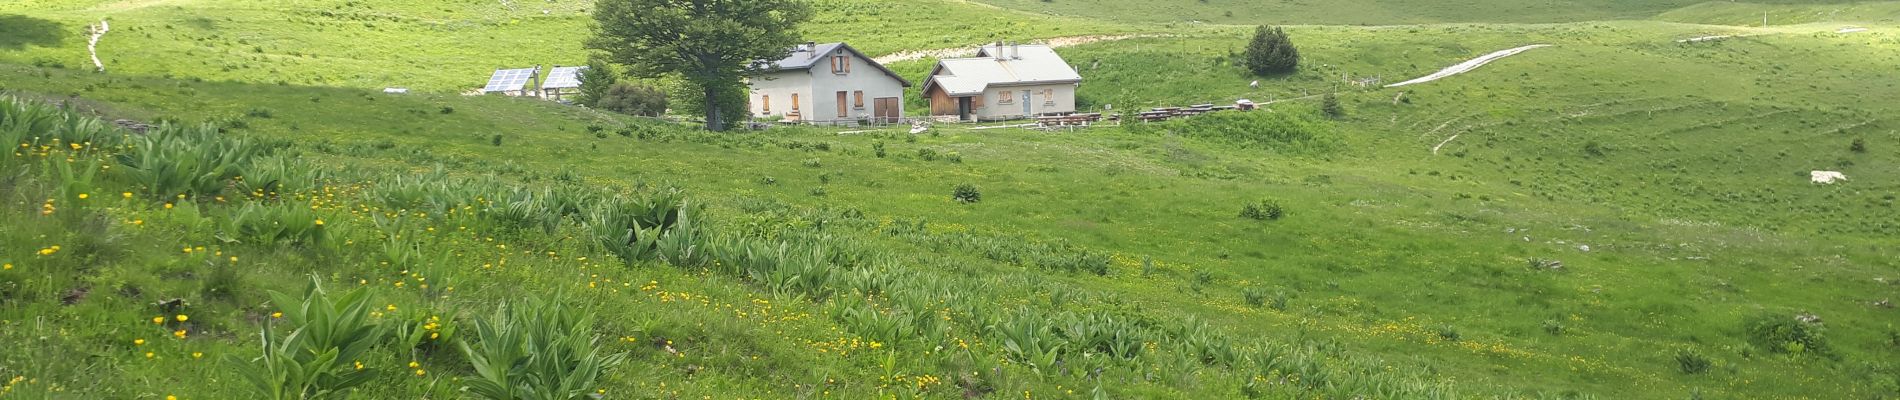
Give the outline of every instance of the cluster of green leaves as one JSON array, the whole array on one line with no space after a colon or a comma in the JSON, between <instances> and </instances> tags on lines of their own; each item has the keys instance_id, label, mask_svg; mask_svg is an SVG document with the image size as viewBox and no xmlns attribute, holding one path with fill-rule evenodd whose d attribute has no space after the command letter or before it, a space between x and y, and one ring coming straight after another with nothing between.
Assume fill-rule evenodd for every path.
<instances>
[{"instance_id":1,"label":"cluster of green leaves","mask_svg":"<svg viewBox=\"0 0 1900 400\"><path fill-rule=\"evenodd\" d=\"M461 349L476 371L476 376L466 379L467 392L492 400L575 400L591 398L597 381L606 370L622 362L626 354L602 352L594 330L594 314L551 302L531 300L523 304L504 304L490 317L473 321L473 344L461 343Z\"/></svg>"},{"instance_id":2,"label":"cluster of green leaves","mask_svg":"<svg viewBox=\"0 0 1900 400\"><path fill-rule=\"evenodd\" d=\"M264 398L276 400L342 398L349 397L348 390L364 383L374 377L376 370L361 367L360 358L380 342L385 326L369 318L370 306L367 290L358 289L333 297L314 279L302 298L275 292L270 293L274 303L281 307L283 315L291 330L286 333L274 332L268 319L261 332L261 355L248 361L233 355L229 358L232 363Z\"/></svg>"}]
</instances>

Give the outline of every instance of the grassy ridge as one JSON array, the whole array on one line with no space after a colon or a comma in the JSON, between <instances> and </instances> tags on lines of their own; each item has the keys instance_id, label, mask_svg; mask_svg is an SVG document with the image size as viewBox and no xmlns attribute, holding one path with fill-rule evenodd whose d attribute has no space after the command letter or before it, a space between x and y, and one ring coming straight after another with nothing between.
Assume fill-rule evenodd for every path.
<instances>
[{"instance_id":1,"label":"grassy ridge","mask_svg":"<svg viewBox=\"0 0 1900 400\"><path fill-rule=\"evenodd\" d=\"M497 2L441 2L269 1L190 0L165 2L17 3L0 6L0 14L17 21L6 25L34 29L20 34L38 40L0 47L19 47L0 56L13 63L80 68L91 65L81 33L86 25L108 17L114 30L99 44L104 63L116 73L296 85L368 88L401 87L453 93L480 87L494 69L582 64L588 56L581 43L591 26L590 1L564 0L512 6ZM819 15L806 27L812 40L849 42L863 51L879 55L900 50L958 47L995 41L1125 32L1142 29L1136 26L1024 14L955 2L931 0L900 1L828 0L813 3Z\"/></svg>"},{"instance_id":2,"label":"grassy ridge","mask_svg":"<svg viewBox=\"0 0 1900 400\"><path fill-rule=\"evenodd\" d=\"M1493 0L1422 2L1383 0L1356 0L1313 2L1284 1L1270 2L1235 0L1169 0L1132 2L1109 0L977 0L1002 7L1055 15L1075 16L1132 22L1167 23L1201 22L1218 24L1381 25L1449 23L1541 23L1646 19L1659 13L1700 4L1723 7L1731 2L1704 2L1700 0L1668 0L1656 1L1612 0L1509 1ZM1783 5L1812 5L1816 8L1835 8L1853 2L1829 0L1783 0L1755 2L1772 5L1759 7L1779 7Z\"/></svg>"}]
</instances>

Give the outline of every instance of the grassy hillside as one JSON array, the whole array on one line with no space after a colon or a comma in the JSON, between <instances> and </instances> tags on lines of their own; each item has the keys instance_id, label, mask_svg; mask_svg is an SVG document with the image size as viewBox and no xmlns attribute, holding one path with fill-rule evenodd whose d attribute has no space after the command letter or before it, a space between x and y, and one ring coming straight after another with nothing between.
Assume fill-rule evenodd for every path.
<instances>
[{"instance_id":1,"label":"grassy hillside","mask_svg":"<svg viewBox=\"0 0 1900 400\"><path fill-rule=\"evenodd\" d=\"M976 0L1001 7L1054 15L1076 16L1133 22L1172 23L1336 25L1381 25L1447 23L1540 23L1646 19L1657 14L1683 7L1701 4L1702 0L1578 0L1536 1L1476 0L1423 2L1388 0L1298 1L1188 0L1127 1L1105 0ZM1786 5L1812 5L1816 9L1849 6L1857 2L1833 0L1771 0L1750 2L1766 5L1757 7L1781 9ZM1734 2L1708 2L1707 6L1732 7Z\"/></svg>"},{"instance_id":2,"label":"grassy hillside","mask_svg":"<svg viewBox=\"0 0 1900 400\"><path fill-rule=\"evenodd\" d=\"M588 56L581 43L593 23L587 13L591 0L536 1L529 4L488 1L435 2L431 1L364 2L339 0L297 1L178 0L174 1L11 2L0 5L0 18L9 18L3 29L19 29L17 43L0 43L0 61L77 69L91 66L83 33L86 26L108 18L113 29L99 44L102 61L113 71L128 74L279 84L368 88L401 87L452 93L481 87L494 69L582 64ZM881 55L903 49L935 49L1009 40L1124 32L1140 29L1134 26L1019 13L956 2L936 0L875 1L863 0L824 0L813 3L819 14L807 27L812 41L847 41L863 51Z\"/></svg>"},{"instance_id":3,"label":"grassy hillside","mask_svg":"<svg viewBox=\"0 0 1900 400\"><path fill-rule=\"evenodd\" d=\"M350 83L331 88L229 75L230 81L127 72L102 75L25 63L49 44L30 35L1 50L0 89L117 120L214 122L223 136L172 127L141 137L62 121L51 109L8 102L0 133L22 145L0 177L0 294L0 342L31 350L0 355L9 393L23 397L248 398L236 381L257 354L258 329L287 333L273 289L298 299L311 275L334 292L365 287L381 323L442 336L413 342L390 334L360 360L377 375L361 392L372 398L453 398L478 373L451 342L486 343L472 333L501 307L543 299L595 314L593 349L630 355L589 388L613 397L904 398L1898 398L1900 337L1890 299L1900 293L1894 178L1900 155L1896 29L1836 35L1840 21L1760 28L1632 21L1539 25L1482 24L1293 28L1307 58L1301 72L1251 88L1226 55L1245 44L1243 29L1207 26L1178 36L1105 42L1061 50L1088 78L1079 95L1085 106L1126 110L1155 105L1296 98L1339 88L1347 115L1327 119L1309 98L1274 104L1271 111L1061 133L940 126L926 135L791 128L728 135L526 100L434 94L389 97ZM1400 81L1491 51L1533 43L1552 44L1443 81L1393 90L1339 86L1340 74ZM229 168L167 181L140 165L181 164L195 153L142 142L174 136L180 149L226 149ZM26 3L30 19L84 8L158 3ZM1806 181L1812 169L1844 171L1849 182L1823 187ZM1280 219L1255 220L1238 215L1265 202L1286 211ZM663 244L625 245L628 220L638 225ZM890 41L934 48L931 30L891 27L915 34ZM950 194L961 183L980 189L981 202L957 203ZM1149 28L1067 18L1108 32ZM1000 16L1010 11L947 2L932 4ZM426 7L378 6L377 12L430 14ZM927 60L896 65L900 73L921 74ZM1712 35L1746 36L1691 44L1675 40ZM686 223L650 216L683 211Z\"/></svg>"}]
</instances>

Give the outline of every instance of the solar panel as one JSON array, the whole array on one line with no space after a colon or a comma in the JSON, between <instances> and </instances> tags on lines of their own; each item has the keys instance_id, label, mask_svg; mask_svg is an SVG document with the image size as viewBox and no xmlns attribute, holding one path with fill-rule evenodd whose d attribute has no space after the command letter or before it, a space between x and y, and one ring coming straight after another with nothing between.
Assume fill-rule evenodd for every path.
<instances>
[{"instance_id":1,"label":"solar panel","mask_svg":"<svg viewBox=\"0 0 1900 400\"><path fill-rule=\"evenodd\" d=\"M518 91L523 90L539 69L537 68L528 68L524 69L511 69L497 70L483 89L483 92L495 92Z\"/></svg>"},{"instance_id":2,"label":"solar panel","mask_svg":"<svg viewBox=\"0 0 1900 400\"><path fill-rule=\"evenodd\" d=\"M558 67L551 69L541 89L556 89L577 88L581 86L580 77L588 67L584 66L579 66L575 67Z\"/></svg>"}]
</instances>

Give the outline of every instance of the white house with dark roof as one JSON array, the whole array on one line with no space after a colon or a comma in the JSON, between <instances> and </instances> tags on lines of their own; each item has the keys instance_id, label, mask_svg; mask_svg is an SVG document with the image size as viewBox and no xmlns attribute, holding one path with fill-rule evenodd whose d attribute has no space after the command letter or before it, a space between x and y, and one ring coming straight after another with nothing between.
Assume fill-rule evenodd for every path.
<instances>
[{"instance_id":1,"label":"white house with dark roof","mask_svg":"<svg viewBox=\"0 0 1900 400\"><path fill-rule=\"evenodd\" d=\"M1038 115L1075 113L1075 91L1081 80L1080 75L1050 47L1045 45L997 45L983 46L975 57L940 60L923 87L933 117L953 117L960 120L990 120L1033 117Z\"/></svg>"},{"instance_id":2,"label":"white house with dark roof","mask_svg":"<svg viewBox=\"0 0 1900 400\"><path fill-rule=\"evenodd\" d=\"M752 115L764 118L781 117L785 120L812 122L873 121L894 122L903 118L903 95L911 83L862 53L843 43L808 43L798 46L787 58L768 62L769 73L749 81L749 109Z\"/></svg>"}]
</instances>

